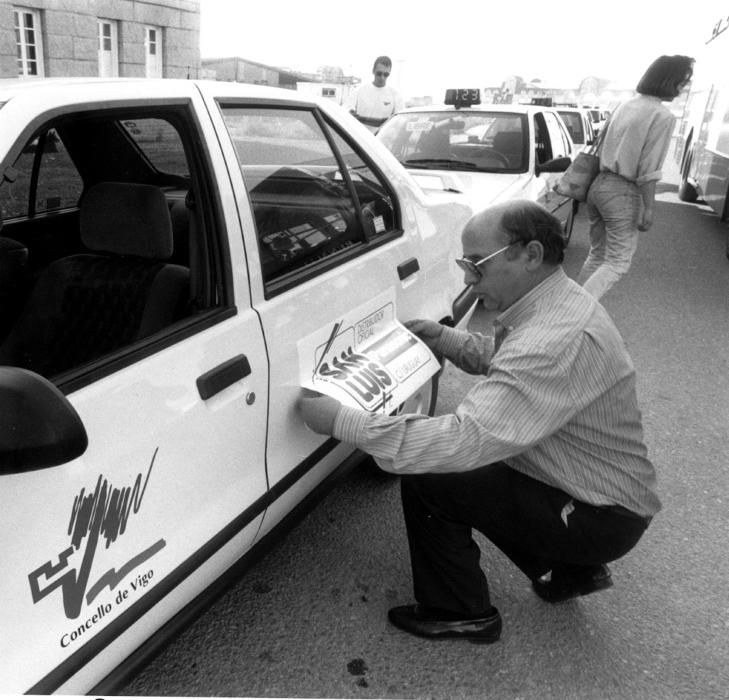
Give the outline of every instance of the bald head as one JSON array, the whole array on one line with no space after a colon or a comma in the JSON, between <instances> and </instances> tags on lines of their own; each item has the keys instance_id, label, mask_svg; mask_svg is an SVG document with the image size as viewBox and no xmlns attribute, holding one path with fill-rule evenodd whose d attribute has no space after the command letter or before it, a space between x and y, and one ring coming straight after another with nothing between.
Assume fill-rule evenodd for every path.
<instances>
[{"instance_id":1,"label":"bald head","mask_svg":"<svg viewBox=\"0 0 729 700\"><path fill-rule=\"evenodd\" d=\"M474 236L485 235L490 231L497 233L497 241L503 241L504 245L510 243L519 243L525 245L532 241L538 241L543 249L543 262L548 265L558 265L563 261L565 247L563 230L560 221L540 205L530 200L518 199L494 205L474 215L464 229L464 235Z\"/></svg>"},{"instance_id":2,"label":"bald head","mask_svg":"<svg viewBox=\"0 0 729 700\"><path fill-rule=\"evenodd\" d=\"M560 222L542 207L528 200L512 200L486 209L473 216L466 225L462 234L463 257L475 264L469 268L465 268L465 281L483 302L486 308L503 311L553 273L563 258L564 244Z\"/></svg>"}]
</instances>

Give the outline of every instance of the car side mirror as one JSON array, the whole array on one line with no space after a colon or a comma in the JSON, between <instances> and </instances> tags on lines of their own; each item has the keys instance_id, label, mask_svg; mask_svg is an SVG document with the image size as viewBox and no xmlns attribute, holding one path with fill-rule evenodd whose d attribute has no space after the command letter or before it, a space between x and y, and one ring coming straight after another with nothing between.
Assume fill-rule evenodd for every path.
<instances>
[{"instance_id":1,"label":"car side mirror","mask_svg":"<svg viewBox=\"0 0 729 700\"><path fill-rule=\"evenodd\" d=\"M0 475L18 473L60 465L70 461L82 455L88 446L88 437L84 426L78 414L66 397L51 382L37 374L21 368L2 366L0 370L0 449Z\"/></svg>"},{"instance_id":2,"label":"car side mirror","mask_svg":"<svg viewBox=\"0 0 729 700\"><path fill-rule=\"evenodd\" d=\"M571 157L566 156L554 159L553 159L541 164L537 164L536 169L536 174L539 175L542 173L551 173L564 172L570 165L572 161Z\"/></svg>"}]
</instances>

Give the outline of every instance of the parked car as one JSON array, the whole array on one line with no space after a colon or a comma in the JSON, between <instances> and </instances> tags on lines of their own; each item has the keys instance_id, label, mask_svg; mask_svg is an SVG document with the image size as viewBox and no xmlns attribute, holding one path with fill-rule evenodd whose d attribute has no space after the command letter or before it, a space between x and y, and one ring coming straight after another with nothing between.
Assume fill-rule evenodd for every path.
<instances>
[{"instance_id":1,"label":"parked car","mask_svg":"<svg viewBox=\"0 0 729 700\"><path fill-rule=\"evenodd\" d=\"M476 211L508 199L525 198L536 201L560 218L568 242L572 231L576 209L574 201L554 192L552 188L577 151L559 114L552 107L540 105L481 105L479 90L449 90L443 105L408 108L392 116L379 130L377 136L423 187L434 190L462 193Z\"/></svg>"},{"instance_id":2,"label":"parked car","mask_svg":"<svg viewBox=\"0 0 729 700\"><path fill-rule=\"evenodd\" d=\"M610 114L610 111L598 109L599 108L588 108L587 110L590 116L592 123L594 134L596 138L601 129L605 124Z\"/></svg>"},{"instance_id":3,"label":"parked car","mask_svg":"<svg viewBox=\"0 0 729 700\"><path fill-rule=\"evenodd\" d=\"M557 106L556 108L566 127L575 146L578 151L588 150L593 144L595 139L592 122L589 114L586 110L575 107L569 107Z\"/></svg>"},{"instance_id":4,"label":"parked car","mask_svg":"<svg viewBox=\"0 0 729 700\"><path fill-rule=\"evenodd\" d=\"M426 317L457 325L465 312L462 275L453 261L461 252L459 233L472 211L449 195L426 194L369 131L335 104L284 90L224 82L83 79L5 82L0 87L0 419L0 551L3 569L0 608L0 693L111 693L131 670L176 631L320 495L335 475L358 461L354 448L308 431L294 408L303 375L323 369L329 348L341 329L353 347L384 318ZM437 374L409 392L392 410L433 412ZM361 328L341 328L354 311L361 314ZM310 359L300 351L303 337L314 349ZM366 388L372 377L365 373L357 379Z\"/></svg>"}]
</instances>

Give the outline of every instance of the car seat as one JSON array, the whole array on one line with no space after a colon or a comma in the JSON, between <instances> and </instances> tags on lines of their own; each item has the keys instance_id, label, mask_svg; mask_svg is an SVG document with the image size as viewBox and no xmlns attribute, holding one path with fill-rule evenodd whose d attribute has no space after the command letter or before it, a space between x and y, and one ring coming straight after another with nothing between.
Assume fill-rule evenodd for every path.
<instances>
[{"instance_id":1,"label":"car seat","mask_svg":"<svg viewBox=\"0 0 729 700\"><path fill-rule=\"evenodd\" d=\"M156 332L186 314L189 297L189 268L167 262L173 252L173 237L169 209L163 192L156 186L107 182L93 185L82 198L80 209L80 233L83 244L90 252L77 254L54 261L40 275L20 316L0 348L0 364L17 365L50 377L85 363Z\"/></svg>"}]
</instances>

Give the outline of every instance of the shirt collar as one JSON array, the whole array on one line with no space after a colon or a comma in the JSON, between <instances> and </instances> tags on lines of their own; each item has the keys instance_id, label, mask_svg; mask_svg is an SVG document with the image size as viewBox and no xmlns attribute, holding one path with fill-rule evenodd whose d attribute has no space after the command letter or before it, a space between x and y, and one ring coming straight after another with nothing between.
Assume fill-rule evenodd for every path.
<instances>
[{"instance_id":1,"label":"shirt collar","mask_svg":"<svg viewBox=\"0 0 729 700\"><path fill-rule=\"evenodd\" d=\"M537 305L538 301L563 284L569 279L561 266L544 280L521 297L497 317L496 321L506 327L512 328L525 319L531 316Z\"/></svg>"}]
</instances>

